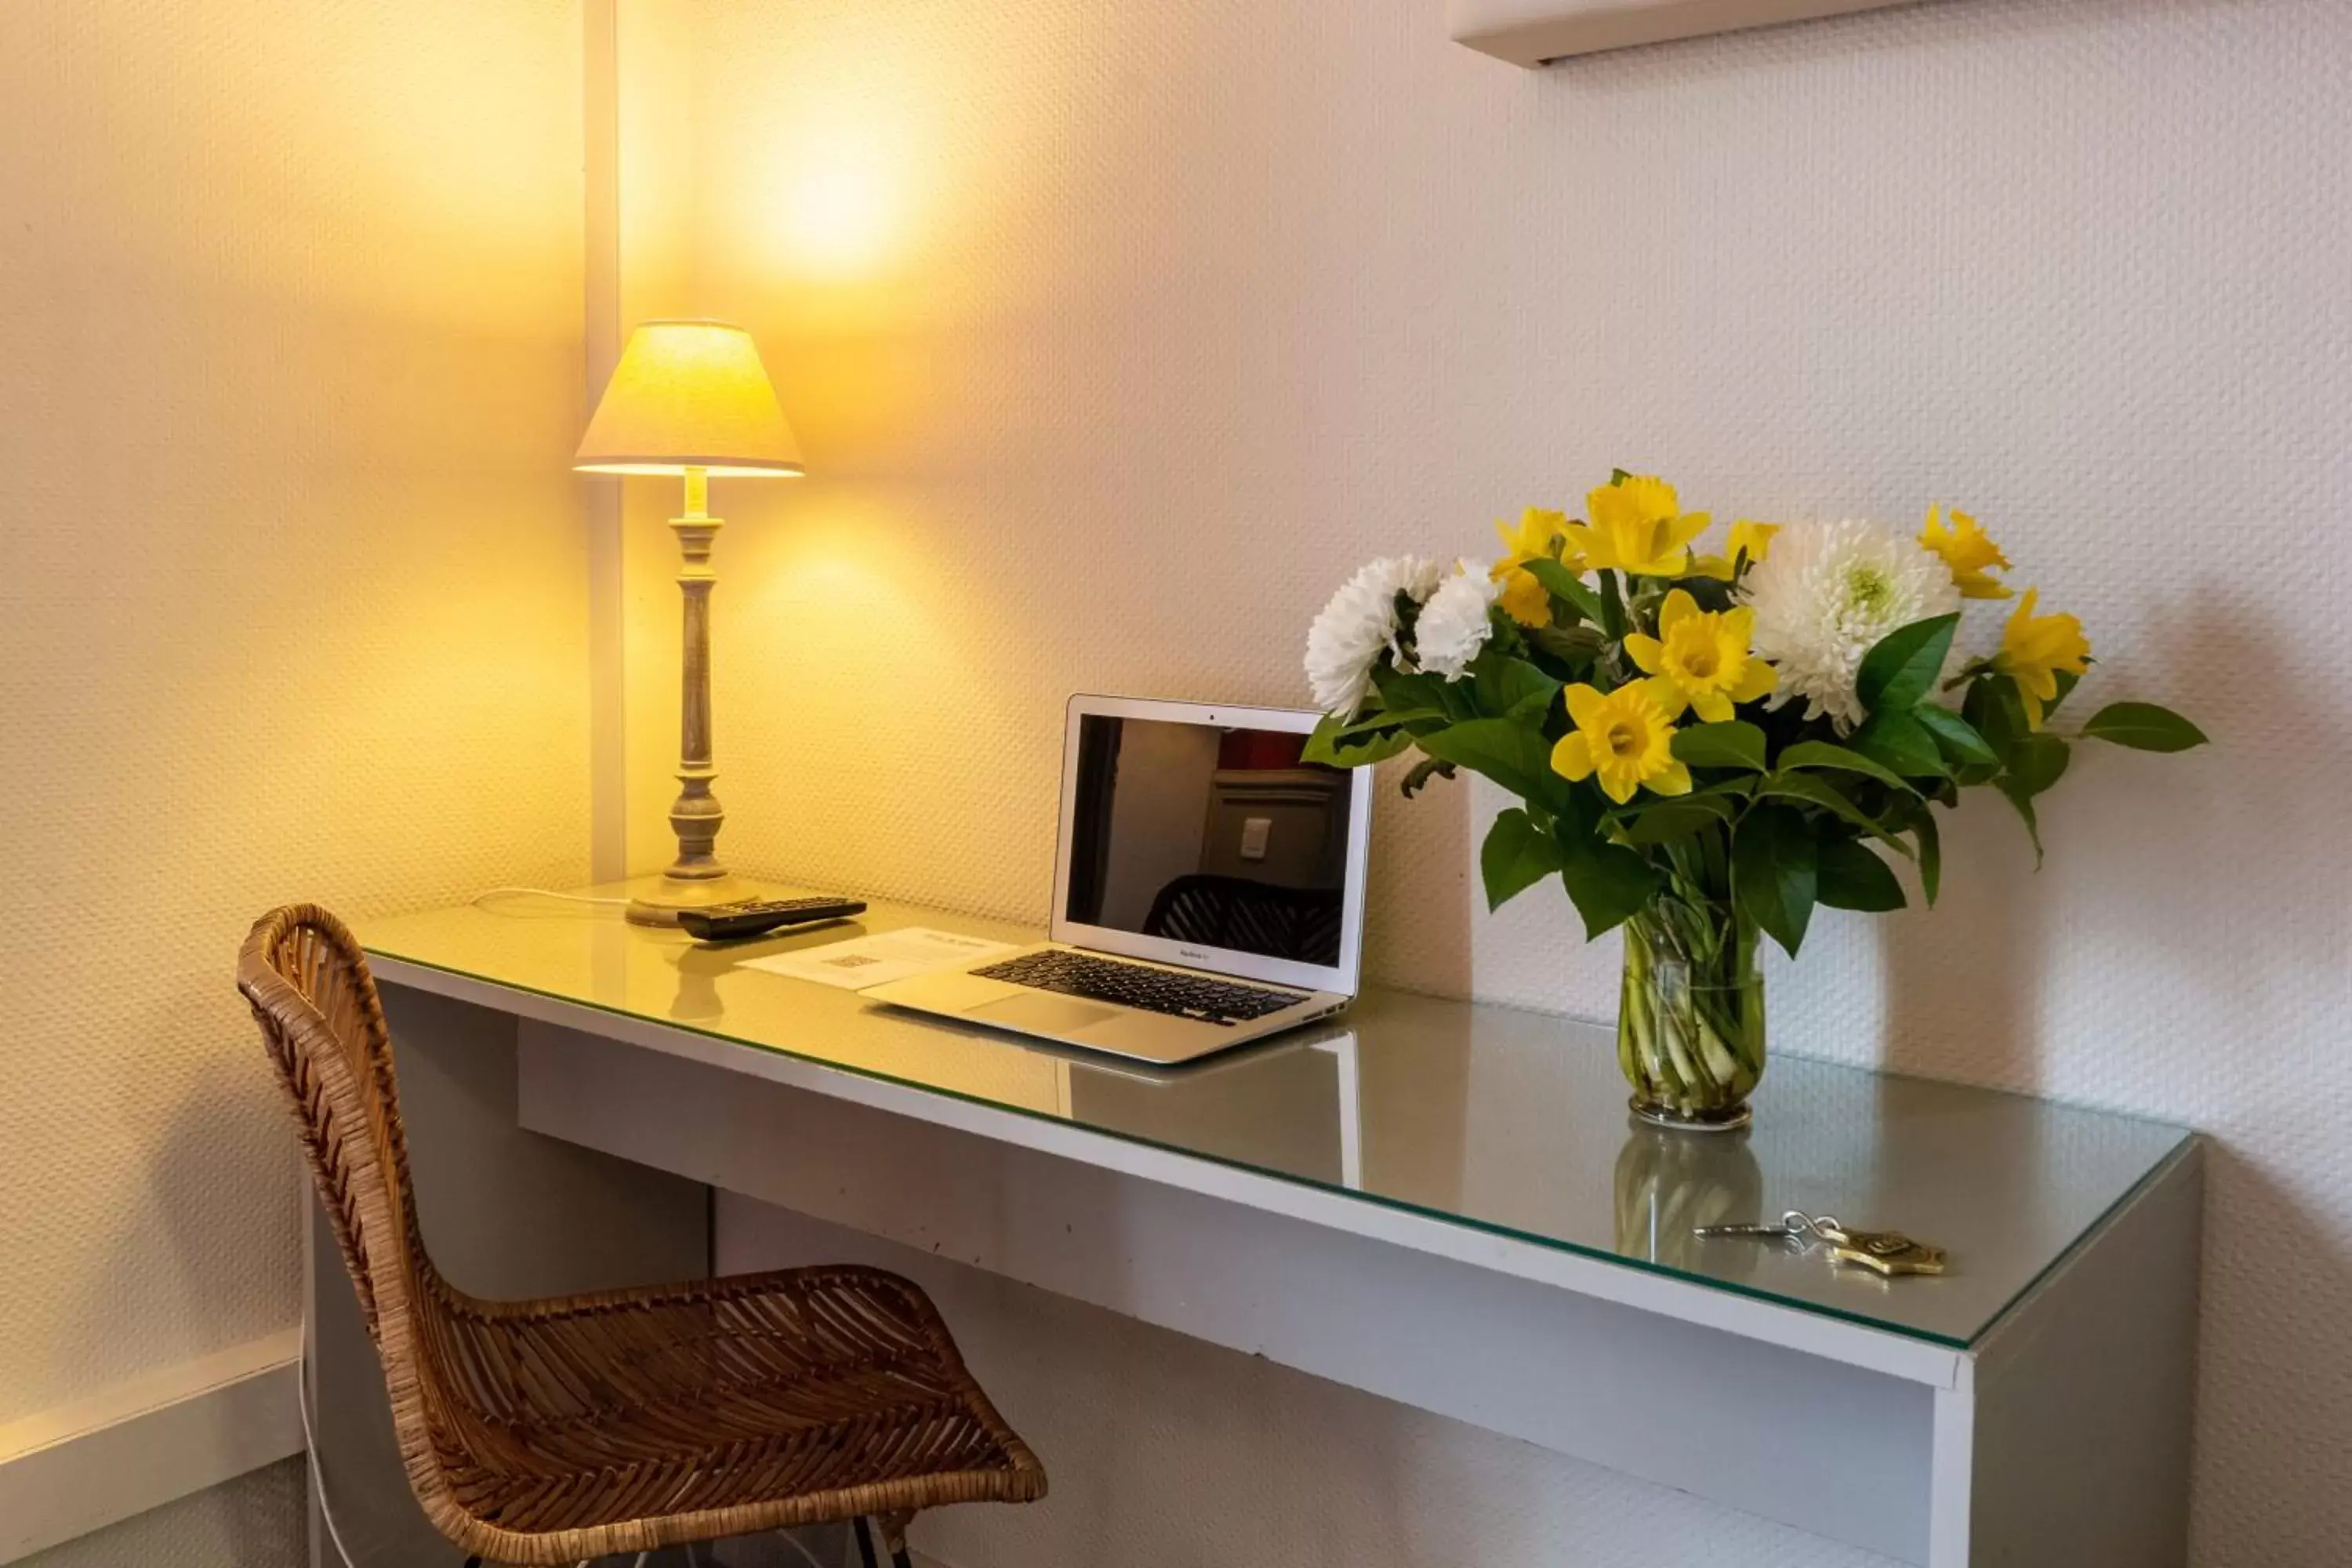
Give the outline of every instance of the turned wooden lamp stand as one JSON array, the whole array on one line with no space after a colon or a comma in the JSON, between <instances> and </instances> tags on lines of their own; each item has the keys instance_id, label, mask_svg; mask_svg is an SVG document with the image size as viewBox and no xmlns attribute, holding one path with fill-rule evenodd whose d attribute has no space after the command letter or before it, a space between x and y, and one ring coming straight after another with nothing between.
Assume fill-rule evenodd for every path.
<instances>
[{"instance_id":1,"label":"turned wooden lamp stand","mask_svg":"<svg viewBox=\"0 0 2352 1568\"><path fill-rule=\"evenodd\" d=\"M712 545L722 521L708 514L708 483L710 477L793 478L804 473L802 457L749 333L713 321L658 321L643 323L633 333L580 446L574 467L583 472L683 477L685 513L670 521L682 552L683 639L679 794L668 815L678 845L676 858L656 881L637 890L626 911L631 921L674 926L679 911L756 897L760 889L731 876L716 855L715 843L725 816L710 787L715 775L709 687L709 595L717 576L710 565Z\"/></svg>"}]
</instances>

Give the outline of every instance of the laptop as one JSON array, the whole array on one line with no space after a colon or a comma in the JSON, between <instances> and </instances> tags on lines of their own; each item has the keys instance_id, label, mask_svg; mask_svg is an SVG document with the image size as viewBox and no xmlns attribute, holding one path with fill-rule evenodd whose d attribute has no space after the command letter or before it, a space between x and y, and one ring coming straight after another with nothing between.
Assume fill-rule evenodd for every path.
<instances>
[{"instance_id":1,"label":"laptop","mask_svg":"<svg viewBox=\"0 0 2352 1568\"><path fill-rule=\"evenodd\" d=\"M1037 946L877 986L861 994L875 1001L1164 1066L1191 1060L1340 1012L1358 993L1372 772L1303 763L1300 751L1318 717L1310 711L1076 696L1068 706L1050 942Z\"/></svg>"}]
</instances>

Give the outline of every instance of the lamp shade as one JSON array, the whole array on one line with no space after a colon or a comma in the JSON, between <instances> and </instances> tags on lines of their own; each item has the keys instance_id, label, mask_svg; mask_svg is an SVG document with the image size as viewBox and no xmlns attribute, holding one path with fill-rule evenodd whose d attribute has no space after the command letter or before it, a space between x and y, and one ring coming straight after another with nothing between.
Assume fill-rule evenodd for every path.
<instances>
[{"instance_id":1,"label":"lamp shade","mask_svg":"<svg viewBox=\"0 0 2352 1568\"><path fill-rule=\"evenodd\" d=\"M782 414L752 339L742 328L709 321L651 321L635 328L609 381L575 456L575 469L598 473L677 475L696 467L719 477L799 477L804 470L800 448Z\"/></svg>"}]
</instances>

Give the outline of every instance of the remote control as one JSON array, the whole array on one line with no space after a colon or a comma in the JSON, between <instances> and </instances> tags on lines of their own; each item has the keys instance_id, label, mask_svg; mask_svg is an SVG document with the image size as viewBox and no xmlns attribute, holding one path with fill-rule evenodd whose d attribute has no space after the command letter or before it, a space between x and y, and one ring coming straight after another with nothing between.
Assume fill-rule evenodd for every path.
<instances>
[{"instance_id":1,"label":"remote control","mask_svg":"<svg viewBox=\"0 0 2352 1568\"><path fill-rule=\"evenodd\" d=\"M795 927L847 918L864 912L868 906L862 900L829 896L750 901L680 910L677 923L698 940L711 942L756 937L782 927Z\"/></svg>"}]
</instances>

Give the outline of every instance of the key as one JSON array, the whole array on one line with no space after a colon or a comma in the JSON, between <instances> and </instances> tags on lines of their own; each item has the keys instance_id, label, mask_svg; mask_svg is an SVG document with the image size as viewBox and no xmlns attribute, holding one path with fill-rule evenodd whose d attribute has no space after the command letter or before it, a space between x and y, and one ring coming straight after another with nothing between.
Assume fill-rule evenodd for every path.
<instances>
[{"instance_id":1,"label":"key","mask_svg":"<svg viewBox=\"0 0 2352 1568\"><path fill-rule=\"evenodd\" d=\"M1800 1241L1808 1239L1810 1226L1801 1226L1793 1222L1805 1217L1791 1210L1790 1215L1776 1223L1723 1224L1695 1227L1693 1235L1701 1238L1735 1237Z\"/></svg>"},{"instance_id":2,"label":"key","mask_svg":"<svg viewBox=\"0 0 2352 1568\"><path fill-rule=\"evenodd\" d=\"M1802 1247L1817 1241L1825 1246L1832 1261L1866 1268L1883 1276L1942 1274L1948 1258L1944 1249L1914 1240L1900 1232L1859 1230L1844 1226L1832 1215L1814 1216L1790 1209L1777 1223L1731 1224L1695 1227L1694 1235L1703 1238L1731 1237L1787 1240Z\"/></svg>"}]
</instances>

